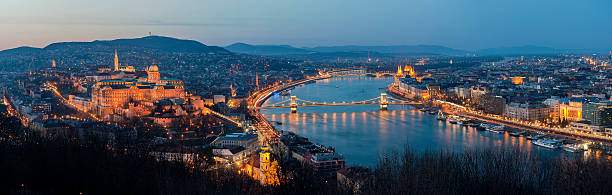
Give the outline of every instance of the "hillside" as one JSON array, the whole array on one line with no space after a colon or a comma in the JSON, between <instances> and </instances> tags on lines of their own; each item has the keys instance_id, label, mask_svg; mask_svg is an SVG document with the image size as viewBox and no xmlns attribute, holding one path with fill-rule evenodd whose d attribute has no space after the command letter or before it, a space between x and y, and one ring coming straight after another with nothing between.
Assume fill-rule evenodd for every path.
<instances>
[{"instance_id":1,"label":"hillside","mask_svg":"<svg viewBox=\"0 0 612 195\"><path fill-rule=\"evenodd\" d=\"M177 52L200 53L207 53L212 52L227 53L228 51L220 47L214 46L208 46L202 43L192 40L185 40L168 37L158 36L147 36L147 37L128 39L104 40L98 40L91 42L63 42L50 44L42 49L45 50L62 50L79 48L86 49L104 48L127 49L149 49L167 52Z\"/></svg>"},{"instance_id":2,"label":"hillside","mask_svg":"<svg viewBox=\"0 0 612 195\"><path fill-rule=\"evenodd\" d=\"M101 61L96 59L104 59L104 62L112 62L105 59L112 56L113 51L117 50L121 53L129 53L132 58L131 63L145 63L140 61L154 60L155 56L166 55L174 53L183 54L205 55L206 54L229 54L232 53L223 48L215 46L208 46L202 43L192 40L184 40L175 38L159 36L149 36L145 37L128 39L104 40L98 40L90 42L61 42L51 44L43 48L25 47L21 47L0 51L0 70L11 71L21 71L42 66L49 66L51 60L56 59L58 63L62 62L75 65L82 64L100 65Z\"/></svg>"},{"instance_id":3,"label":"hillside","mask_svg":"<svg viewBox=\"0 0 612 195\"><path fill-rule=\"evenodd\" d=\"M252 45L244 43L235 43L224 48L230 51L237 53L241 53L255 55L283 55L304 54L311 52L304 49L297 48L287 45Z\"/></svg>"},{"instance_id":4,"label":"hillside","mask_svg":"<svg viewBox=\"0 0 612 195\"><path fill-rule=\"evenodd\" d=\"M442 46L432 45L408 45L386 46L372 46L350 45L345 46L325 46L309 48L305 48L313 51L322 52L337 52L360 51L370 51L375 52L392 54L413 55L417 54L418 55L464 55L469 52L465 51Z\"/></svg>"}]
</instances>

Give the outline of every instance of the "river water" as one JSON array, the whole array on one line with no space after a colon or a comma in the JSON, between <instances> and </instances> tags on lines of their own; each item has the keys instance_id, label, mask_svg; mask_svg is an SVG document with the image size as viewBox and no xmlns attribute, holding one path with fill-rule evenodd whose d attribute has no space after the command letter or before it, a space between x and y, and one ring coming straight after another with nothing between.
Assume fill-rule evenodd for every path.
<instances>
[{"instance_id":1,"label":"river water","mask_svg":"<svg viewBox=\"0 0 612 195\"><path fill-rule=\"evenodd\" d=\"M290 113L288 108L263 109L261 113L270 121L282 122L276 129L292 131L308 138L313 142L333 147L347 159L347 164L373 167L376 163L378 157L394 149L401 150L408 144L413 150L422 151L428 151L449 150L458 152L475 149L510 150L518 149L522 152L532 153L549 156L571 155L562 151L543 148L534 145L524 137L513 137L506 133L498 134L486 131L479 131L471 127L464 127L444 121L435 120L435 116L420 111L411 106L399 105L390 105L388 111L380 111L378 105L356 105L350 106L298 107L298 113ZM316 83L298 86L291 90L291 94L299 99L317 102L349 102L365 100L380 96L385 90L387 86L393 82L393 78L351 77L336 77L318 81ZM267 100L264 105L272 104L288 99L289 96L274 95Z\"/></svg>"}]
</instances>

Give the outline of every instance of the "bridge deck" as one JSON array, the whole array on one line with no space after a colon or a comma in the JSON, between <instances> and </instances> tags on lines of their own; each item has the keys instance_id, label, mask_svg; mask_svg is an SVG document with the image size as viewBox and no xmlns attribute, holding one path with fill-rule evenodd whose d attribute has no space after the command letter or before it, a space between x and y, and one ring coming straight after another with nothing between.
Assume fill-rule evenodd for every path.
<instances>
[{"instance_id":1,"label":"bridge deck","mask_svg":"<svg viewBox=\"0 0 612 195\"><path fill-rule=\"evenodd\" d=\"M307 104L295 105L298 107L307 107L326 106L341 106L360 105L380 105L380 103L332 103L328 104ZM290 108L293 106L287 105L284 105L280 106L265 106L257 107L258 109L277 108ZM417 102L408 102L406 103L387 103L387 105L418 105L422 103Z\"/></svg>"}]
</instances>

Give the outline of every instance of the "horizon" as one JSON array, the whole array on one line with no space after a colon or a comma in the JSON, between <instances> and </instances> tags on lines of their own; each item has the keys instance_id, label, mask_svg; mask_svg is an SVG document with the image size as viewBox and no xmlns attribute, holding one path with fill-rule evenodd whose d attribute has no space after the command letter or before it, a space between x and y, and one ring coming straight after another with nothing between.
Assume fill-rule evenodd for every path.
<instances>
[{"instance_id":1,"label":"horizon","mask_svg":"<svg viewBox=\"0 0 612 195\"><path fill-rule=\"evenodd\" d=\"M612 23L612 18L605 8L612 6L612 2L597 0L585 2L543 0L535 2L525 0L494 2L481 2L477 0L463 0L459 1L437 0L433 2L403 1L376 2L358 1L344 1L330 2L324 1L290 2L275 0L236 2L227 2L183 0L176 2L134 0L126 1L83 2L74 0L60 0L51 2L38 0L25 1L8 0L0 11L0 18L6 30L0 33L0 50L26 46L39 48L57 42L108 40L130 37L140 37L150 34L195 40L205 44L222 47L239 42L257 45L288 45L299 47L361 45L365 46L410 45L436 45L470 51L482 49L531 45L562 49L599 49L610 48L612 41L607 38L612 32L612 27L604 24Z\"/></svg>"},{"instance_id":2,"label":"horizon","mask_svg":"<svg viewBox=\"0 0 612 195\"><path fill-rule=\"evenodd\" d=\"M288 44L265 44L267 43L260 44L256 44L245 42L236 42L225 45L212 45L202 41L188 38L175 37L171 36L150 34L152 35L132 37L122 37L110 39L100 39L77 41L60 41L49 43L45 45L37 46L24 45L15 47L2 49L0 47L0 52L13 49L26 47L29 48L35 48L42 49L50 45L58 43L64 43L83 42L85 43L99 41L110 41L122 39L137 39L152 36L162 37L173 38L181 40L189 40L196 41L203 44L207 46L215 46L225 48L232 45L237 44L245 44L255 46L287 46L300 49L311 49L319 47L347 47L351 46L370 47L375 47L418 46L434 46L445 47L451 49L460 50L470 52L482 50L493 49L515 48L530 47L537 47L548 48L558 50L603 50L608 50L612 51L608 48L557 48L544 45L527 44L521 45L512 45L499 47L489 48L484 48L470 49L472 50L450 47L445 45L429 44L399 44L377 45L363 45L355 44L333 45L325 45L303 46L299 46Z\"/></svg>"}]
</instances>

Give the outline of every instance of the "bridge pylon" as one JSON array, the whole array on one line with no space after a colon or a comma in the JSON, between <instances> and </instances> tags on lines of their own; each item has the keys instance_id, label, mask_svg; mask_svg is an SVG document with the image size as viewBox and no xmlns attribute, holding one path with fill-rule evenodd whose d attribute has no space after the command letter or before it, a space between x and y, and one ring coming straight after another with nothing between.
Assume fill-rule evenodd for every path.
<instances>
[{"instance_id":1,"label":"bridge pylon","mask_svg":"<svg viewBox=\"0 0 612 195\"><path fill-rule=\"evenodd\" d=\"M296 96L291 96L290 99L290 107L291 113L297 113L297 109Z\"/></svg>"},{"instance_id":2,"label":"bridge pylon","mask_svg":"<svg viewBox=\"0 0 612 195\"><path fill-rule=\"evenodd\" d=\"M388 105L387 94L385 93L381 93L380 100L380 109L383 110L387 110Z\"/></svg>"}]
</instances>

